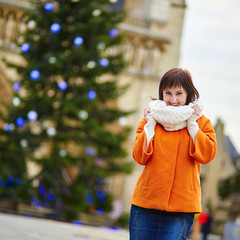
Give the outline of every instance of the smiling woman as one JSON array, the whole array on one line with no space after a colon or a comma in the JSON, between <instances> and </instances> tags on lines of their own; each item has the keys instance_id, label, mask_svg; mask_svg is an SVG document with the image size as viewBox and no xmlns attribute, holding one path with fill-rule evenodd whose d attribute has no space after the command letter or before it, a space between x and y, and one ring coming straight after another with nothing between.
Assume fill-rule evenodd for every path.
<instances>
[{"instance_id":1,"label":"smiling woman","mask_svg":"<svg viewBox=\"0 0 240 240\"><path fill-rule=\"evenodd\" d=\"M198 90L194 87L190 73L186 70L178 68L174 68L165 73L161 80L159 88L159 100L153 100L148 107L144 109L144 117L139 124L137 128L133 150L133 158L138 163L145 166L142 173L139 178L133 193L131 203L132 204L129 227L131 240L165 240L186 239L193 222L194 214L201 212L201 198L200 175L201 164L207 164L215 157L216 151L216 139L214 130L210 120L202 114L202 106L197 100L199 96Z\"/></svg>"}]
</instances>

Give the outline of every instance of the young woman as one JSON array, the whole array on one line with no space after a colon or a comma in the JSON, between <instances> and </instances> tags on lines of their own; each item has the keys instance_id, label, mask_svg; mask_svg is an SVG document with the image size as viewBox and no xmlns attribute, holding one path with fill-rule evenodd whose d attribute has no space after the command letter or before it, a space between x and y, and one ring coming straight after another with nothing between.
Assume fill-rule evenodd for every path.
<instances>
[{"instance_id":1,"label":"young woman","mask_svg":"<svg viewBox=\"0 0 240 240\"><path fill-rule=\"evenodd\" d=\"M151 101L148 107L144 109L144 117L140 122L137 128L133 150L133 158L138 163L145 166L138 180L133 193L131 202L130 229L130 240L169 240L186 239L191 227L195 213L199 213L201 209L200 170L202 164L208 164L215 156L217 148L215 133L212 125L209 119L202 114L202 105L198 102L199 94L196 88L194 87L190 73L186 70L178 68L174 68L165 73L161 80L159 88L159 100L155 100Z\"/></svg>"}]
</instances>

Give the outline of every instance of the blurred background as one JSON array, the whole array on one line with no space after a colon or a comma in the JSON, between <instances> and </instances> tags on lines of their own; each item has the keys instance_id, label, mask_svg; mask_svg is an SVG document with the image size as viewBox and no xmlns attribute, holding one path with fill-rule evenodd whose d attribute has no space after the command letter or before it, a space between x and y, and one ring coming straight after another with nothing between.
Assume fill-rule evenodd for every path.
<instances>
[{"instance_id":1,"label":"blurred background","mask_svg":"<svg viewBox=\"0 0 240 240\"><path fill-rule=\"evenodd\" d=\"M239 106L239 80L240 75L239 60L239 42L240 34L238 9L240 3L235 0L212 1L207 2L176 0L73 0L57 1L0 0L0 125L0 211L4 212L48 218L64 221L78 221L87 224L126 228L128 224L131 194L142 168L132 161L131 152L136 128L143 115L143 111L152 97L158 97L158 88L161 77L169 68L178 67L187 68L191 73L195 84L200 93L200 99L203 103L205 115L211 119L217 135L218 151L214 160L209 164L202 167L201 177L202 187L202 208L212 219L211 232L220 236L236 234L240 212L240 164L239 151L240 147ZM199 232L203 223L196 216L195 225Z\"/></svg>"}]
</instances>

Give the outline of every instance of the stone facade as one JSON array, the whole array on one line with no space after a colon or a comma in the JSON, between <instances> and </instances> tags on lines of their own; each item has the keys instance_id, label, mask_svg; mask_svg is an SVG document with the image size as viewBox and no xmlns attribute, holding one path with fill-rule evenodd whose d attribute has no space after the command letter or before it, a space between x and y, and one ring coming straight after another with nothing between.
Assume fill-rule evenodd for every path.
<instances>
[{"instance_id":1,"label":"stone facade","mask_svg":"<svg viewBox=\"0 0 240 240\"><path fill-rule=\"evenodd\" d=\"M119 106L126 110L130 110L134 109L136 112L128 118L128 123L132 128L132 132L129 138L129 159L132 159L132 149L136 127L143 116L143 110L148 104L152 97L158 98L158 89L161 76L168 70L173 67L177 67L179 63L181 37L183 25L185 8L186 8L185 1L159 0L127 0L125 3L125 9L129 12L128 17L124 23L119 27L126 35L124 46L126 49L126 59L130 64L129 68L120 76L121 83L130 83L131 85L127 93L119 101ZM121 199L123 206L123 211L129 212L130 206L130 200L136 181L142 170L142 166L135 164L133 173L129 176L122 177L124 186L120 189L124 191L117 196Z\"/></svg>"},{"instance_id":2,"label":"stone facade","mask_svg":"<svg viewBox=\"0 0 240 240\"><path fill-rule=\"evenodd\" d=\"M214 217L214 226L213 231L222 235L225 222L229 220L233 220L229 214L231 211L232 205L235 200L231 197L227 199L222 200L218 195L218 187L219 181L231 176L236 173L236 166L239 161L239 156L234 147L229 137L226 136L224 130L224 124L219 118L215 126L215 130L217 139L218 148L216 156L213 161L206 165L202 166L202 174L201 172L202 182L203 208L208 208L210 207Z\"/></svg>"},{"instance_id":3,"label":"stone facade","mask_svg":"<svg viewBox=\"0 0 240 240\"><path fill-rule=\"evenodd\" d=\"M11 87L9 81L11 75L11 79L17 79L17 74L12 70L7 68L4 63L3 59L8 59L12 61L21 62L22 60L18 55L18 49L14 43L19 37L19 31L23 31L25 27L23 21L26 16L26 11L25 13L26 8L30 8L30 4L26 1L18 1L10 0L8 1L0 0L0 81L1 85L0 92L0 98L1 102L8 101L12 100L12 92Z\"/></svg>"},{"instance_id":4,"label":"stone facade","mask_svg":"<svg viewBox=\"0 0 240 240\"><path fill-rule=\"evenodd\" d=\"M127 124L133 129L129 139L129 159L131 159L131 153L134 137L136 127L143 115L143 110L150 100L150 97L158 97L158 88L160 79L163 73L169 69L178 66L179 62L180 48L181 39L184 16L186 6L184 0L118 0L119 8L125 9L128 13L126 20L120 25L119 29L125 36L125 40L119 50L124 50L126 59L130 66L119 76L120 84L130 83L130 87L127 93L120 99L118 103L121 108L125 110L135 110L135 114L131 115L127 120ZM7 79L11 74L11 79L18 78L15 72L6 68L1 59L5 57L18 62L23 60L17 55L18 50L13 42L19 38L18 31L24 30L25 26L22 23L25 16L25 10L32 8L28 0L7 0L9 1L0 0L0 73L0 81L2 86L0 91L4 92L0 95L2 99L10 100L12 95L10 84ZM124 211L129 211L131 194L142 167L136 165L132 176L117 176L112 179L111 184L111 188L117 199L122 202L122 207Z\"/></svg>"}]
</instances>

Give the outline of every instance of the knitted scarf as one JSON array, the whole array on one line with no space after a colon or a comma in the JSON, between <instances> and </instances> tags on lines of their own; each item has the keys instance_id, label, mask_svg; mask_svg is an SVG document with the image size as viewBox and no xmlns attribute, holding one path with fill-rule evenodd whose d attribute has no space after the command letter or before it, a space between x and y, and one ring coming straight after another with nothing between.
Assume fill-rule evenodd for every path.
<instances>
[{"instance_id":1,"label":"knitted scarf","mask_svg":"<svg viewBox=\"0 0 240 240\"><path fill-rule=\"evenodd\" d=\"M154 100L149 103L149 107L151 111L148 116L146 116L147 123L145 124L144 129L145 132L147 137L147 142L146 149L148 149L149 144L151 140L155 133L155 129L156 123L160 123L164 128L165 130L170 131L176 131L184 128L187 127L187 120L191 118L192 121L195 121L203 115L203 108L202 104L198 101L192 102L187 105L177 107L171 106L167 106L165 102L161 100ZM195 105L199 106L201 110L201 114L198 116L194 114L192 114L196 111L191 107ZM191 131L190 134L192 136Z\"/></svg>"}]
</instances>

